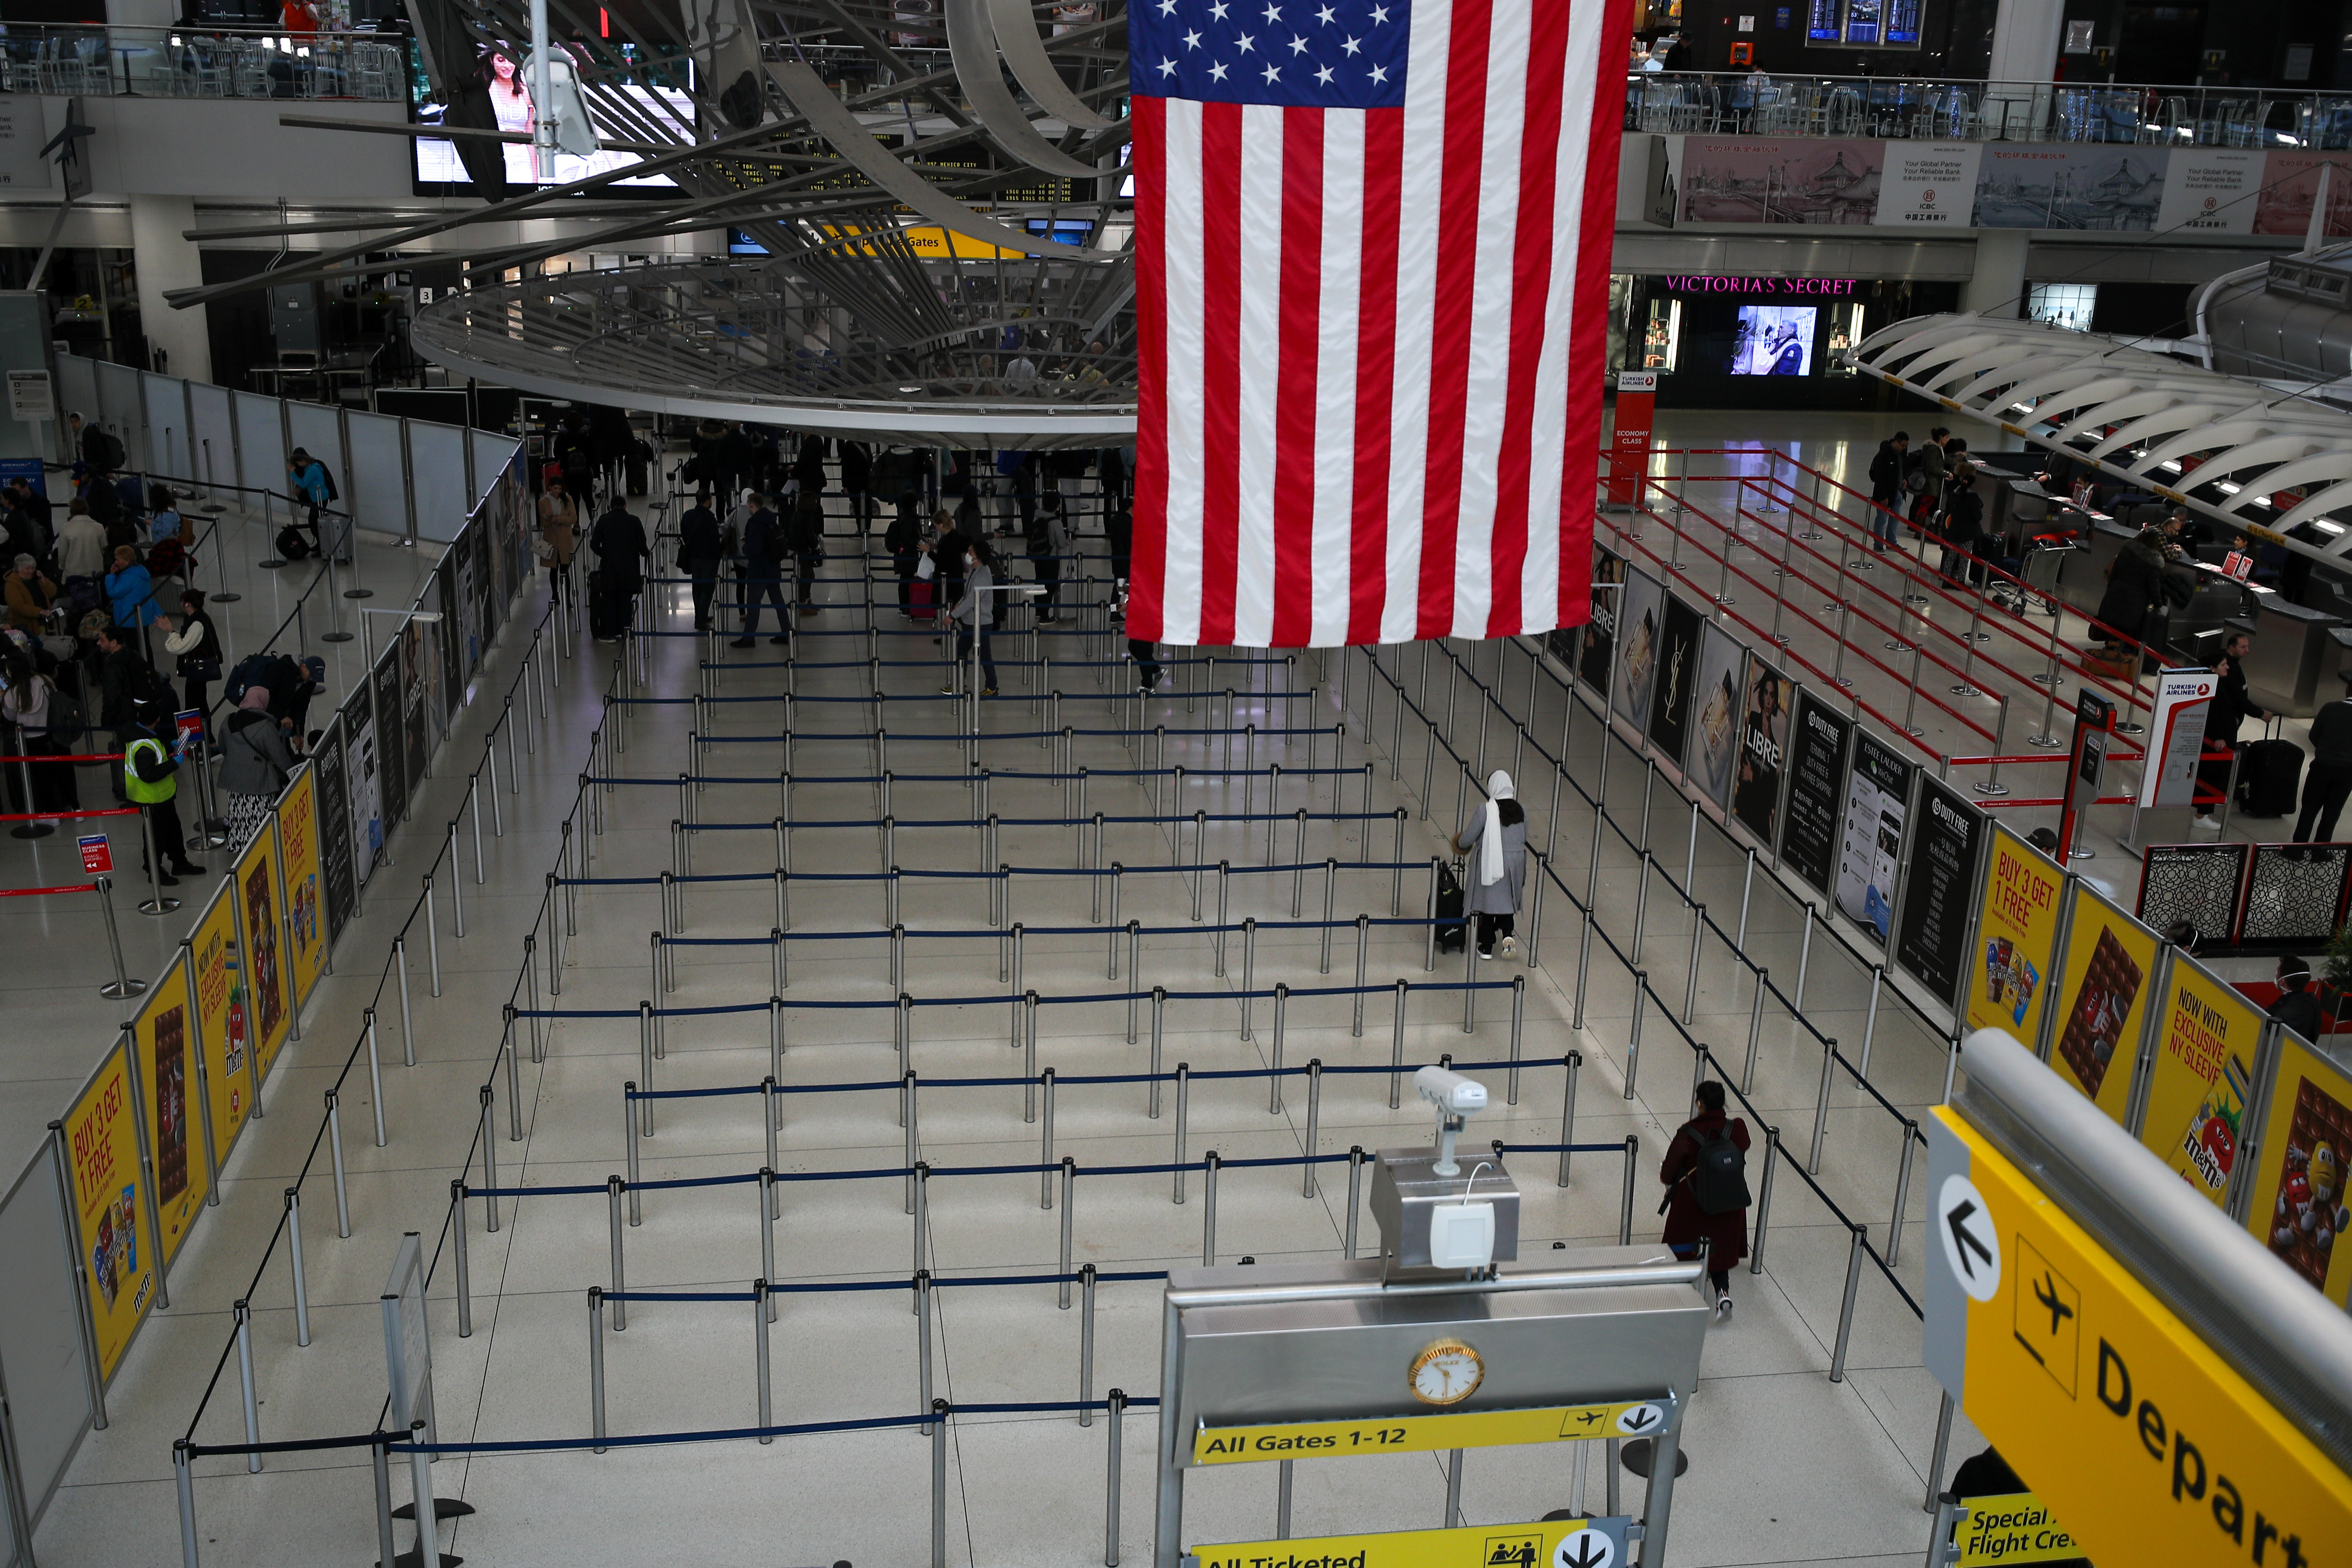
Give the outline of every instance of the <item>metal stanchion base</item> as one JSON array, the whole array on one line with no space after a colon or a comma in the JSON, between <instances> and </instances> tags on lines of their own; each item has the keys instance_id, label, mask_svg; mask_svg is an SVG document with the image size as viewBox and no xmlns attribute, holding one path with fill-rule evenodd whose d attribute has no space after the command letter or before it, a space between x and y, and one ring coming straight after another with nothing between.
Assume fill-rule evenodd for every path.
<instances>
[{"instance_id":1,"label":"metal stanchion base","mask_svg":"<svg viewBox=\"0 0 2352 1568\"><path fill-rule=\"evenodd\" d=\"M2010 786L2000 784L1996 782L1987 782L1971 786L1977 795L1983 797L1995 798L2006 796L2011 793Z\"/></svg>"},{"instance_id":2,"label":"metal stanchion base","mask_svg":"<svg viewBox=\"0 0 2352 1568\"><path fill-rule=\"evenodd\" d=\"M256 563L258 568L268 570L276 570L283 567L288 563L283 559L270 558Z\"/></svg>"},{"instance_id":3,"label":"metal stanchion base","mask_svg":"<svg viewBox=\"0 0 2352 1568\"><path fill-rule=\"evenodd\" d=\"M1883 646L1888 651L1899 653L1912 651L1911 646L1898 640L1891 639L1885 642Z\"/></svg>"},{"instance_id":4,"label":"metal stanchion base","mask_svg":"<svg viewBox=\"0 0 2352 1568\"><path fill-rule=\"evenodd\" d=\"M393 1568L422 1568L423 1560L422 1548L397 1553L394 1560ZM457 1568L465 1561L462 1557L446 1552L440 1552L439 1557L440 1568ZM376 1568L384 1568L380 1560Z\"/></svg>"},{"instance_id":5,"label":"metal stanchion base","mask_svg":"<svg viewBox=\"0 0 2352 1568\"><path fill-rule=\"evenodd\" d=\"M1983 696L1982 691L1967 683L1954 684L1948 689L1951 695L1963 698Z\"/></svg>"},{"instance_id":6,"label":"metal stanchion base","mask_svg":"<svg viewBox=\"0 0 2352 1568\"><path fill-rule=\"evenodd\" d=\"M2141 735L2147 732L2145 726L2136 722L2119 721L2114 726L2116 732L2130 735Z\"/></svg>"},{"instance_id":7,"label":"metal stanchion base","mask_svg":"<svg viewBox=\"0 0 2352 1568\"><path fill-rule=\"evenodd\" d=\"M2077 847L2070 850L2069 858L2073 860L2079 860L2095 858L2095 852L2087 848Z\"/></svg>"},{"instance_id":8,"label":"metal stanchion base","mask_svg":"<svg viewBox=\"0 0 2352 1568\"><path fill-rule=\"evenodd\" d=\"M2029 679L2035 684L2053 688L2063 684L2058 679L2044 673L2030 675Z\"/></svg>"},{"instance_id":9,"label":"metal stanchion base","mask_svg":"<svg viewBox=\"0 0 2352 1568\"><path fill-rule=\"evenodd\" d=\"M1927 595L1905 595L1902 602L1907 605L1923 606L1930 603Z\"/></svg>"},{"instance_id":10,"label":"metal stanchion base","mask_svg":"<svg viewBox=\"0 0 2352 1568\"><path fill-rule=\"evenodd\" d=\"M1915 739L1923 735L1924 728L1915 725L1898 726L1904 733Z\"/></svg>"},{"instance_id":11,"label":"metal stanchion base","mask_svg":"<svg viewBox=\"0 0 2352 1568\"><path fill-rule=\"evenodd\" d=\"M216 517L227 510L224 503L208 500L199 504L197 510L203 515L208 517Z\"/></svg>"},{"instance_id":12,"label":"metal stanchion base","mask_svg":"<svg viewBox=\"0 0 2352 1568\"><path fill-rule=\"evenodd\" d=\"M99 988L100 995L109 999L121 1000L139 996L148 989L144 981L132 979L108 983Z\"/></svg>"},{"instance_id":13,"label":"metal stanchion base","mask_svg":"<svg viewBox=\"0 0 2352 1568\"><path fill-rule=\"evenodd\" d=\"M1719 606L1729 607L1737 603L1736 597L1728 594L1719 594L1713 596L1713 602Z\"/></svg>"},{"instance_id":14,"label":"metal stanchion base","mask_svg":"<svg viewBox=\"0 0 2352 1568\"><path fill-rule=\"evenodd\" d=\"M10 837L18 839L37 839L54 835L58 831L54 826L37 823L26 823L10 829Z\"/></svg>"},{"instance_id":15,"label":"metal stanchion base","mask_svg":"<svg viewBox=\"0 0 2352 1568\"><path fill-rule=\"evenodd\" d=\"M1646 1479L1650 1473L1652 1445L1649 1438L1634 1438L1624 1442L1621 1450L1620 1461L1623 1468L1633 1475ZM1685 1474L1689 1468L1688 1453L1678 1446L1676 1452L1675 1473L1677 1478Z\"/></svg>"},{"instance_id":16,"label":"metal stanchion base","mask_svg":"<svg viewBox=\"0 0 2352 1568\"><path fill-rule=\"evenodd\" d=\"M2026 743L2038 749L2053 750L2064 748L2067 744L2066 741L2054 735L2044 734L2029 738Z\"/></svg>"},{"instance_id":17,"label":"metal stanchion base","mask_svg":"<svg viewBox=\"0 0 2352 1568\"><path fill-rule=\"evenodd\" d=\"M366 598L374 596L373 590L368 590L363 587L342 591L341 596L346 599L354 600Z\"/></svg>"},{"instance_id":18,"label":"metal stanchion base","mask_svg":"<svg viewBox=\"0 0 2352 1568\"><path fill-rule=\"evenodd\" d=\"M152 899L142 900L136 906L138 912L152 916L158 916L176 911L181 906L181 900L166 896L160 899Z\"/></svg>"},{"instance_id":19,"label":"metal stanchion base","mask_svg":"<svg viewBox=\"0 0 2352 1568\"><path fill-rule=\"evenodd\" d=\"M474 1505L457 1499L436 1496L434 1500L436 1520L471 1515L478 1511ZM390 1516L398 1521L409 1521L415 1519L415 1504L411 1502L394 1507Z\"/></svg>"},{"instance_id":20,"label":"metal stanchion base","mask_svg":"<svg viewBox=\"0 0 2352 1568\"><path fill-rule=\"evenodd\" d=\"M320 635L318 640L327 643L341 643L354 640L353 634L342 631L332 631Z\"/></svg>"},{"instance_id":21,"label":"metal stanchion base","mask_svg":"<svg viewBox=\"0 0 2352 1568\"><path fill-rule=\"evenodd\" d=\"M217 592L207 595L207 604L221 604L240 602L243 595L231 592Z\"/></svg>"},{"instance_id":22,"label":"metal stanchion base","mask_svg":"<svg viewBox=\"0 0 2352 1568\"><path fill-rule=\"evenodd\" d=\"M1833 683L1841 689L1851 689L1854 683L1851 678L1837 677Z\"/></svg>"}]
</instances>

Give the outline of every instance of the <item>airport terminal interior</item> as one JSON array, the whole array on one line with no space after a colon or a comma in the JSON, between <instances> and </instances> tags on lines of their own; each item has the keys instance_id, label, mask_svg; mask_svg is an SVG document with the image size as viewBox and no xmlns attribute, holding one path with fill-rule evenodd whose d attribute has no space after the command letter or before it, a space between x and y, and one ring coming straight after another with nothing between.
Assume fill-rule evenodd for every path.
<instances>
[{"instance_id":1,"label":"airport terminal interior","mask_svg":"<svg viewBox=\"0 0 2352 1568\"><path fill-rule=\"evenodd\" d=\"M2352 14L2320 1L1827 0L1719 15L1680 0L0 0L0 1563L17 1565L757 1563L795 1568L1773 1568L2352 1562Z\"/></svg>"}]
</instances>

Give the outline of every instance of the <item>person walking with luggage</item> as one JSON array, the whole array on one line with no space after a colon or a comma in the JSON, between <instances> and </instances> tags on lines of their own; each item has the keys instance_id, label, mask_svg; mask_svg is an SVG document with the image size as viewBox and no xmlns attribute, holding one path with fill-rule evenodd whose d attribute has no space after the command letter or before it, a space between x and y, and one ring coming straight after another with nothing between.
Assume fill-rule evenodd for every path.
<instances>
[{"instance_id":1,"label":"person walking with luggage","mask_svg":"<svg viewBox=\"0 0 2352 1568\"><path fill-rule=\"evenodd\" d=\"M1872 498L1874 509L1872 520L1875 552L1884 552L1899 539L1905 463L1909 446L1908 432L1899 430L1880 445L1868 470L1873 486Z\"/></svg>"},{"instance_id":2,"label":"person walking with luggage","mask_svg":"<svg viewBox=\"0 0 2352 1568\"><path fill-rule=\"evenodd\" d=\"M899 505L887 529L884 542L891 557L898 582L898 602L900 614L910 621L915 620L915 587L919 568L924 555L922 529L918 516L910 505ZM929 612L926 599L926 616ZM929 593L926 583L924 592Z\"/></svg>"},{"instance_id":3,"label":"person walking with luggage","mask_svg":"<svg viewBox=\"0 0 2352 1568\"><path fill-rule=\"evenodd\" d=\"M822 607L814 603L814 593L818 565L822 563L824 514L821 493L823 478L820 471L818 486L812 488L803 478L793 501L785 534L786 545L796 564L796 602L799 614L805 616L815 613Z\"/></svg>"},{"instance_id":4,"label":"person walking with luggage","mask_svg":"<svg viewBox=\"0 0 2352 1568\"><path fill-rule=\"evenodd\" d=\"M790 641L790 618L782 585L781 565L783 552L778 519L762 493L754 490L746 497L751 509L742 531L740 577L744 600L742 634L730 645L739 649L757 647L757 624L762 600L771 602L779 626L770 643L782 646Z\"/></svg>"},{"instance_id":5,"label":"person walking with luggage","mask_svg":"<svg viewBox=\"0 0 2352 1568\"><path fill-rule=\"evenodd\" d=\"M724 533L717 518L710 509L698 500L679 517L678 566L691 580L694 630L709 630L712 603L720 565L726 554Z\"/></svg>"},{"instance_id":6,"label":"person walking with luggage","mask_svg":"<svg viewBox=\"0 0 2352 1568\"><path fill-rule=\"evenodd\" d=\"M2245 718L2266 719L2270 716L2251 703L2242 666L2251 646L2251 638L2242 632L2227 636L2221 654L2212 666L2217 686L2207 708L2202 751L2210 758L2223 752L2237 753L2239 731ZM2218 835L2221 825L2213 811L2226 792L2237 765L2231 759L2200 761L2194 826ZM2210 791L2212 799L2201 798Z\"/></svg>"},{"instance_id":7,"label":"person walking with luggage","mask_svg":"<svg viewBox=\"0 0 2352 1568\"><path fill-rule=\"evenodd\" d=\"M148 693L131 702L130 723L124 733L123 784L126 801L144 810L156 859L155 879L160 886L176 886L180 877L204 875L205 868L189 860L175 801L178 763L159 733L165 718L163 703Z\"/></svg>"},{"instance_id":8,"label":"person walking with luggage","mask_svg":"<svg viewBox=\"0 0 2352 1568\"><path fill-rule=\"evenodd\" d=\"M1696 1257L1699 1241L1706 1240L1707 1277L1716 1298L1716 1321L1728 1321L1734 1309L1727 1287L1731 1269L1747 1256L1747 1210L1751 1200L1745 1174L1745 1155L1751 1143L1744 1120L1727 1116L1724 1084L1710 1079L1696 1086L1691 1117L1676 1132L1660 1166L1660 1179L1669 1191L1660 1208L1666 1217L1662 1240L1682 1259Z\"/></svg>"},{"instance_id":9,"label":"person walking with luggage","mask_svg":"<svg viewBox=\"0 0 2352 1568\"><path fill-rule=\"evenodd\" d=\"M223 725L219 784L226 797L224 813L232 857L239 852L268 821L271 807L297 764L279 725L269 711L269 689L257 684L247 688L238 708Z\"/></svg>"},{"instance_id":10,"label":"person walking with luggage","mask_svg":"<svg viewBox=\"0 0 2352 1568\"><path fill-rule=\"evenodd\" d=\"M1507 959L1516 955L1515 917L1521 901L1526 864L1526 817L1508 773L1497 769L1486 783L1487 801L1454 838L1453 848L1466 855L1475 851L1464 912L1475 916L1478 957L1488 960L1499 955Z\"/></svg>"},{"instance_id":11,"label":"person walking with luggage","mask_svg":"<svg viewBox=\"0 0 2352 1568\"><path fill-rule=\"evenodd\" d=\"M1906 453L1906 489L1911 496L1910 521L1915 526L1927 530L1941 505L1943 486L1948 471L1946 446L1950 435L1941 426L1931 429L1929 440L1917 448L1915 463Z\"/></svg>"},{"instance_id":12,"label":"person walking with luggage","mask_svg":"<svg viewBox=\"0 0 2352 1568\"><path fill-rule=\"evenodd\" d=\"M2338 816L2352 791L2352 670L2342 674L2347 687L2347 695L2322 707L2311 722L2312 763L2304 782L2300 812L2293 838L2295 843L2307 843L2315 840L2333 843Z\"/></svg>"},{"instance_id":13,"label":"person walking with luggage","mask_svg":"<svg viewBox=\"0 0 2352 1568\"><path fill-rule=\"evenodd\" d=\"M292 500L307 509L307 523L314 546L322 553L327 553L328 542L321 533L322 515L334 493L323 465L301 447L297 447L289 456L289 477Z\"/></svg>"}]
</instances>

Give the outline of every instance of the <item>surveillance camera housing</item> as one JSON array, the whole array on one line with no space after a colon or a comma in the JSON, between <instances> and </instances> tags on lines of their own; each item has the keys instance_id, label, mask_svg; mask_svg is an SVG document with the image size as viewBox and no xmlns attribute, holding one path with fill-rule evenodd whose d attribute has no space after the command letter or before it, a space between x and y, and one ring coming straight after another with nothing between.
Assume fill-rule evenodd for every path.
<instances>
[{"instance_id":1,"label":"surveillance camera housing","mask_svg":"<svg viewBox=\"0 0 2352 1568\"><path fill-rule=\"evenodd\" d=\"M1451 1117L1465 1117L1484 1110L1488 1103L1487 1092L1484 1085L1461 1074L1438 1066L1423 1066L1415 1072L1414 1081L1416 1091L1423 1100Z\"/></svg>"}]
</instances>

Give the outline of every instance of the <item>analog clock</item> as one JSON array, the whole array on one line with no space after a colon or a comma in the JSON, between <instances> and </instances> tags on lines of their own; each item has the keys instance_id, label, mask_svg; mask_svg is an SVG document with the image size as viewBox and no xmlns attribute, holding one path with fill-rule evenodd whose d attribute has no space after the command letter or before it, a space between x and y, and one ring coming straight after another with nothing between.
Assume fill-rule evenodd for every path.
<instances>
[{"instance_id":1,"label":"analog clock","mask_svg":"<svg viewBox=\"0 0 2352 1568\"><path fill-rule=\"evenodd\" d=\"M1423 1404L1441 1406L1453 1405L1465 1399L1481 1385L1486 1369L1477 1350L1460 1341L1447 1338L1433 1342L1418 1353L1412 1363L1408 1379L1413 1395Z\"/></svg>"}]
</instances>

